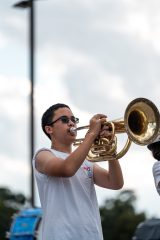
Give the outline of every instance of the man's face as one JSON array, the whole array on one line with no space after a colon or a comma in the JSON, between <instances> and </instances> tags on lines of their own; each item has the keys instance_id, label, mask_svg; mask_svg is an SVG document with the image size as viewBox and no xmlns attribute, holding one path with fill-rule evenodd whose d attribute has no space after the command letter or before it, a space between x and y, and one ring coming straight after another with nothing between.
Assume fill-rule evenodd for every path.
<instances>
[{"instance_id":1,"label":"man's face","mask_svg":"<svg viewBox=\"0 0 160 240\"><path fill-rule=\"evenodd\" d=\"M63 108L59 108L59 109L55 111L54 118L53 116L52 122L54 122L52 126L51 125L52 129L53 139L62 143L73 143L76 137L76 134L71 133L70 130L71 127L75 127L77 126L76 121L77 123L77 119L74 116L72 112L69 108L65 107Z\"/></svg>"}]
</instances>

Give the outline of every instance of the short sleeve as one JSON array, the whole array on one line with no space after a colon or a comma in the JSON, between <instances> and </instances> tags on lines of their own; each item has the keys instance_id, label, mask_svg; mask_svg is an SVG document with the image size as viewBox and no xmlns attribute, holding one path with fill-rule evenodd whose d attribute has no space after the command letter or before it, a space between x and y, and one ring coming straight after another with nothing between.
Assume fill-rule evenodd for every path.
<instances>
[{"instance_id":1,"label":"short sleeve","mask_svg":"<svg viewBox=\"0 0 160 240\"><path fill-rule=\"evenodd\" d=\"M154 163L152 171L153 171L153 175L155 183L156 188L158 193L160 194L160 162L158 161Z\"/></svg>"}]
</instances>

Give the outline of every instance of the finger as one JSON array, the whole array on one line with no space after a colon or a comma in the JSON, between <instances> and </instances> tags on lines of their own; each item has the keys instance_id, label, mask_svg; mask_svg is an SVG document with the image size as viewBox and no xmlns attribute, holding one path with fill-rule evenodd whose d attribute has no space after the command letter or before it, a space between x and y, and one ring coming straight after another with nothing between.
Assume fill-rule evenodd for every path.
<instances>
[{"instance_id":1,"label":"finger","mask_svg":"<svg viewBox=\"0 0 160 240\"><path fill-rule=\"evenodd\" d=\"M110 126L104 124L102 127L102 130L105 130L110 131ZM106 122L105 120L104 122Z\"/></svg>"},{"instance_id":2,"label":"finger","mask_svg":"<svg viewBox=\"0 0 160 240\"><path fill-rule=\"evenodd\" d=\"M103 123L107 122L107 118L106 117L102 117L101 119L100 117L101 122Z\"/></svg>"},{"instance_id":3,"label":"finger","mask_svg":"<svg viewBox=\"0 0 160 240\"><path fill-rule=\"evenodd\" d=\"M93 116L95 117L93 118L99 119L103 118L107 118L107 116L103 114L97 114Z\"/></svg>"}]
</instances>

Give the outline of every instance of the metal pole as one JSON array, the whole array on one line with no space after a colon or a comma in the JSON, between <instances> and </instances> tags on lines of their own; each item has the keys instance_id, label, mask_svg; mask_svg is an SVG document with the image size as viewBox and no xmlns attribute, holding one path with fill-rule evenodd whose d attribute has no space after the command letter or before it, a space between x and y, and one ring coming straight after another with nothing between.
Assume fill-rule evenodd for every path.
<instances>
[{"instance_id":1,"label":"metal pole","mask_svg":"<svg viewBox=\"0 0 160 240\"><path fill-rule=\"evenodd\" d=\"M34 176L33 171L32 164L32 160L34 153L34 46L34 20L35 16L34 7L34 0L23 0L25 1L21 1L13 5L14 7L25 8L29 8L29 40L30 64L29 69L30 67L30 81L31 85L30 100L30 118L29 116L30 122L29 121L30 127L30 136L29 140L30 144L30 164L31 174L30 183L31 195L29 200L31 205L34 206L35 202Z\"/></svg>"},{"instance_id":2,"label":"metal pole","mask_svg":"<svg viewBox=\"0 0 160 240\"><path fill-rule=\"evenodd\" d=\"M34 181L34 177L32 165L32 160L34 153L34 0L30 0L30 18L29 16L30 22L30 77L31 85L30 102L30 148L31 172L31 205L34 206L35 200Z\"/></svg>"}]
</instances>

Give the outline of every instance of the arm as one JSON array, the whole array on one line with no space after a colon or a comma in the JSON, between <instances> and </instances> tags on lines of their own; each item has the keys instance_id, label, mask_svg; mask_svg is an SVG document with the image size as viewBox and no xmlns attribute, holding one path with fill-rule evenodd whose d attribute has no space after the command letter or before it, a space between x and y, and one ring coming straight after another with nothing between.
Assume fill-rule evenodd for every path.
<instances>
[{"instance_id":1,"label":"arm","mask_svg":"<svg viewBox=\"0 0 160 240\"><path fill-rule=\"evenodd\" d=\"M82 144L64 160L55 156L49 151L41 151L36 157L36 166L37 170L47 175L59 177L70 177L74 175L81 165L85 159L86 155L87 155L90 148L94 139L94 135L90 133L89 135L88 133Z\"/></svg>"},{"instance_id":2,"label":"arm","mask_svg":"<svg viewBox=\"0 0 160 240\"><path fill-rule=\"evenodd\" d=\"M36 169L41 172L47 175L61 177L70 177L74 175L81 165L85 159L88 153L93 142L99 133L101 129L101 124L104 120L104 115L100 114L96 114L90 121L90 126L89 131L84 140L77 149L73 152L64 160L53 155L51 152L47 151L43 151L36 155ZM99 119L102 118L103 116L103 119Z\"/></svg>"},{"instance_id":3,"label":"arm","mask_svg":"<svg viewBox=\"0 0 160 240\"><path fill-rule=\"evenodd\" d=\"M95 184L101 187L117 190L122 188L124 183L123 176L122 172L121 167L118 160L114 159L109 161L108 162L108 170L105 169L96 164L94 166L94 178ZM112 134L109 129L108 126L103 126L103 127L100 133L100 136L105 138L106 137L110 136Z\"/></svg>"},{"instance_id":4,"label":"arm","mask_svg":"<svg viewBox=\"0 0 160 240\"><path fill-rule=\"evenodd\" d=\"M94 180L95 184L101 187L115 190L120 189L122 188L124 183L123 178L123 177L120 165L118 160L110 160L112 161L108 161L108 170L105 169L96 164L94 164Z\"/></svg>"}]
</instances>

